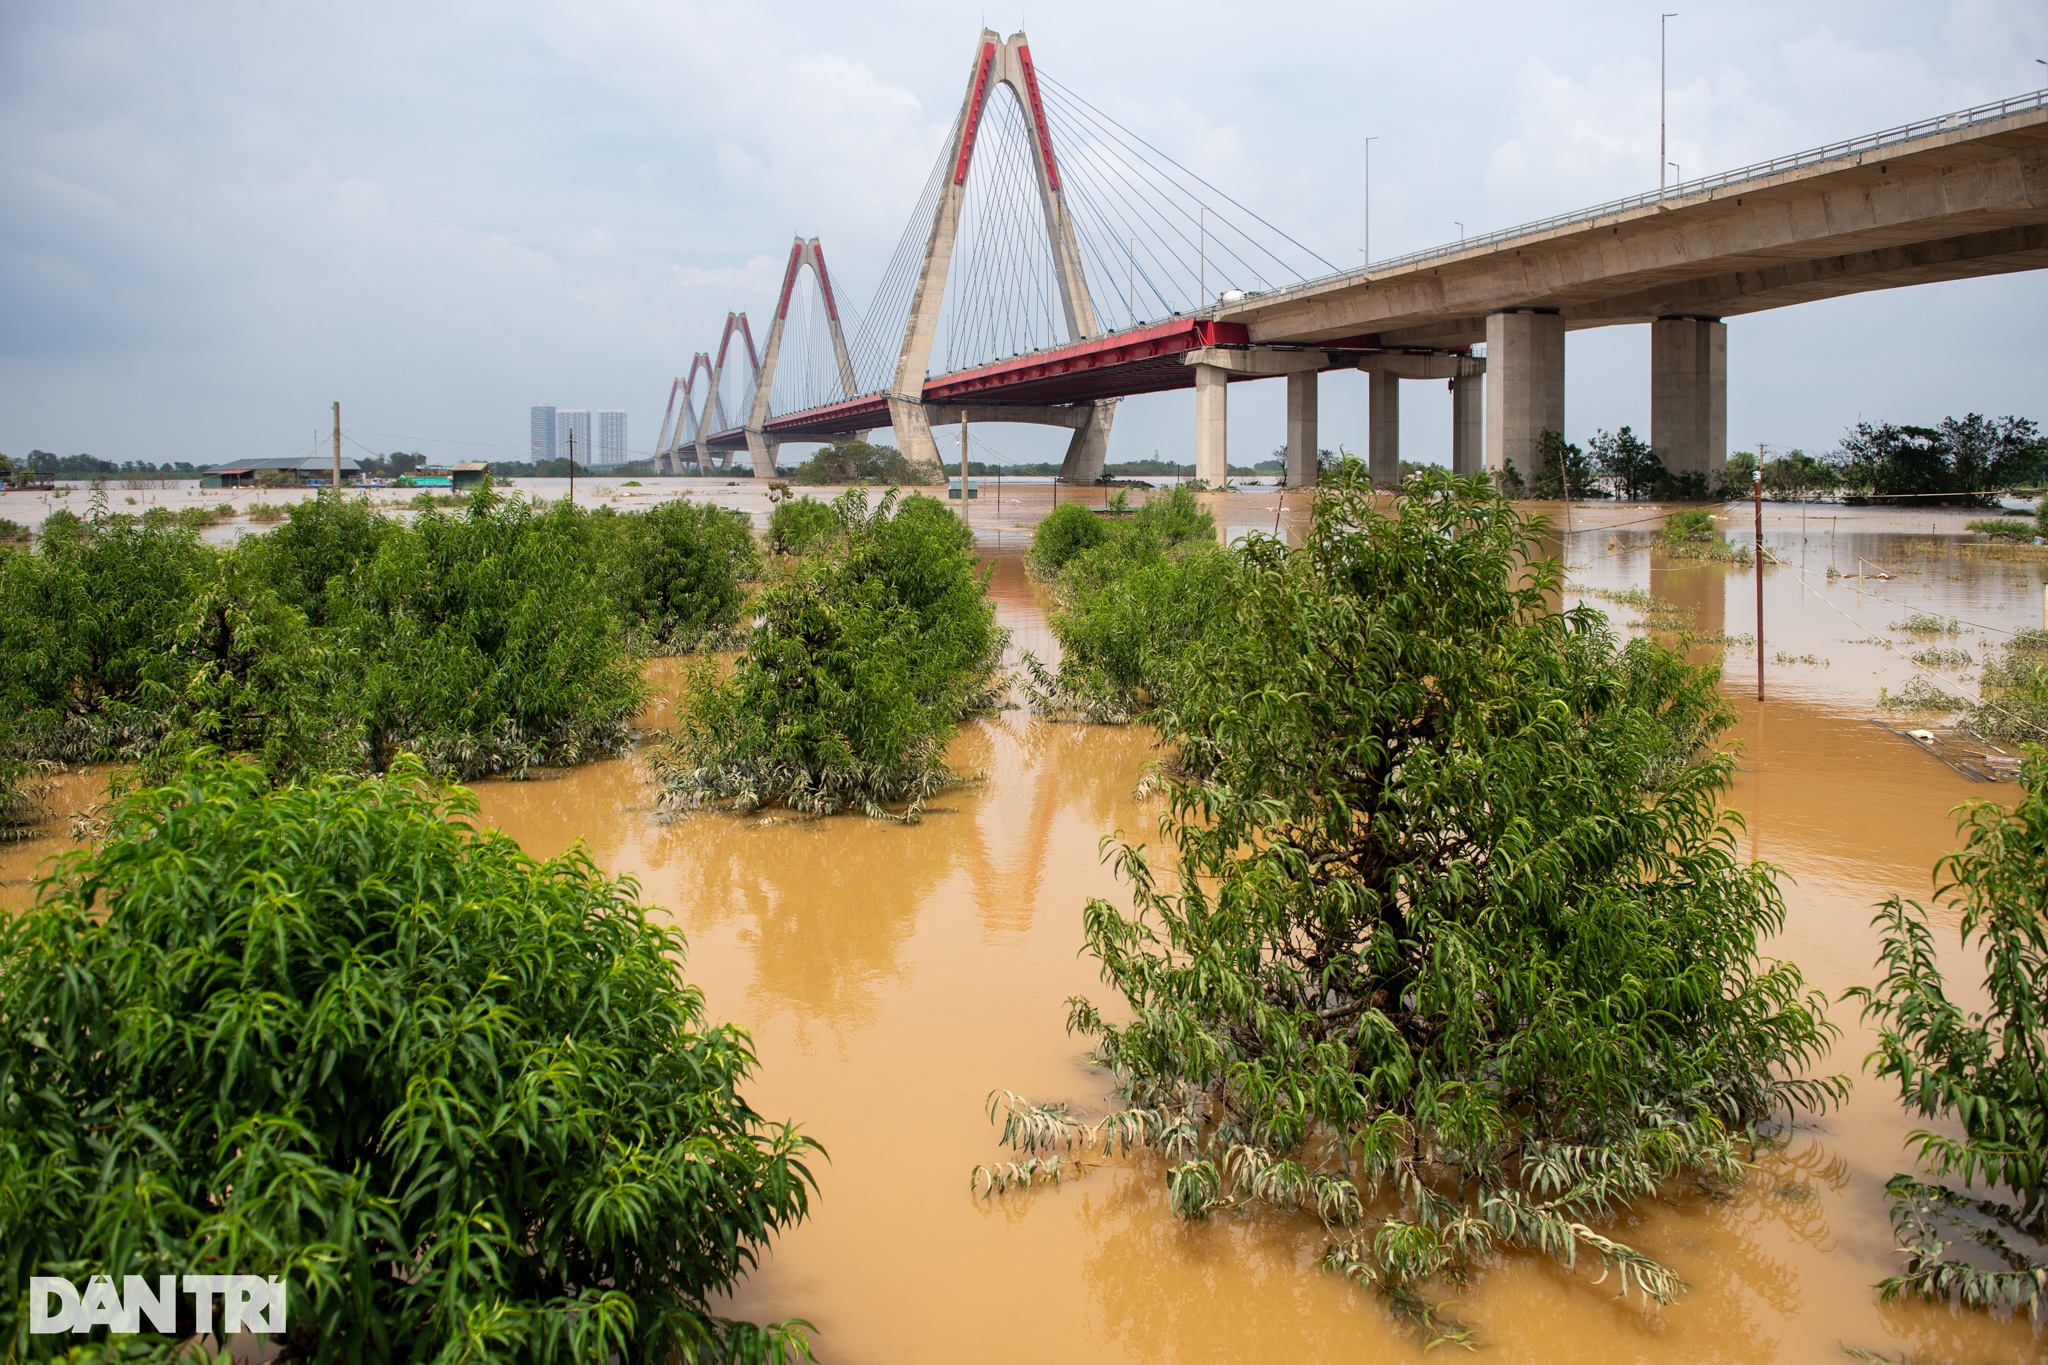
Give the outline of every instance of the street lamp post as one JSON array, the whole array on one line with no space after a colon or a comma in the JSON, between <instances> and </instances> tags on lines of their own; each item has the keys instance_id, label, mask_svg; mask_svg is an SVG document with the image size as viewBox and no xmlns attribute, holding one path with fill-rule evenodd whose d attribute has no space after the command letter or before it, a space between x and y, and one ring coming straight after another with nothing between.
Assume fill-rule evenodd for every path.
<instances>
[{"instance_id":1,"label":"street lamp post","mask_svg":"<svg viewBox=\"0 0 2048 1365\"><path fill-rule=\"evenodd\" d=\"M1362 267L1369 269L1370 263L1370 143L1377 140L1377 136L1364 138L1364 235L1361 249Z\"/></svg>"},{"instance_id":2,"label":"street lamp post","mask_svg":"<svg viewBox=\"0 0 2048 1365\"><path fill-rule=\"evenodd\" d=\"M1669 17L1678 17L1678 11L1660 14L1660 143L1659 148L1660 170L1660 199L1665 189L1665 159L1668 153L1667 138L1667 48L1666 31Z\"/></svg>"}]
</instances>

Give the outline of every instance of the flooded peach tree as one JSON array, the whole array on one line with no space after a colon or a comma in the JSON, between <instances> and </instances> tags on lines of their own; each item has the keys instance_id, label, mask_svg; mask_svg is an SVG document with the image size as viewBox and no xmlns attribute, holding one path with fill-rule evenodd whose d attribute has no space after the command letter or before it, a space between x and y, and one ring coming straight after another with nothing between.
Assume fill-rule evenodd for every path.
<instances>
[{"instance_id":1,"label":"flooded peach tree","mask_svg":"<svg viewBox=\"0 0 2048 1365\"><path fill-rule=\"evenodd\" d=\"M1806 1074L1833 1034L1797 967L1759 952L1784 917L1773 869L1737 859L1720 803L1733 763L1711 743L1733 718L1709 672L1648 639L1620 643L1597 613L1555 609L1556 569L1537 555L1539 525L1479 486L1429 476L1406 482L1388 515L1354 468L1320 494L1305 547L1256 538L1239 551L1234 609L1165 669L1152 719L1171 748L1166 866L1136 842L1115 849L1134 907L1088 906L1085 941L1122 1008L1072 1001L1071 1027L1093 1039L1127 1106L1094 1123L1008 1096L1005 1135L1023 1159L979 1172L984 1190L1059 1178L1061 1158L1089 1146L1160 1153L1175 1210L1193 1220L1250 1201L1310 1211L1329 1231L1322 1264L1371 1286L1436 1339L1466 1335L1437 1299L1496 1249L1525 1248L1615 1277L1623 1289L1668 1302L1685 1287L1662 1263L1600 1229L1672 1181L1739 1182L1747 1155L1793 1116L1840 1100L1846 1079Z\"/></svg>"}]
</instances>

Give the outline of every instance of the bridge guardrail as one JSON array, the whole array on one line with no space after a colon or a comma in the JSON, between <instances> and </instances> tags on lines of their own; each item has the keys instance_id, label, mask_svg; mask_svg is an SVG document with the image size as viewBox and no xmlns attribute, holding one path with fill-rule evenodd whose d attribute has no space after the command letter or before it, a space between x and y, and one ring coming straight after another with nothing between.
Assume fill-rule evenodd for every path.
<instances>
[{"instance_id":1,"label":"bridge guardrail","mask_svg":"<svg viewBox=\"0 0 2048 1365\"><path fill-rule=\"evenodd\" d=\"M1883 149L2048 106L2048 89L1989 103L1672 185L1661 190L1647 191L1594 206L1525 223L1371 263L1254 296L1260 304L1325 285L1334 280L1367 277L1470 250L1499 245L1512 240L1715 189L1730 186L1862 152Z\"/></svg>"}]
</instances>

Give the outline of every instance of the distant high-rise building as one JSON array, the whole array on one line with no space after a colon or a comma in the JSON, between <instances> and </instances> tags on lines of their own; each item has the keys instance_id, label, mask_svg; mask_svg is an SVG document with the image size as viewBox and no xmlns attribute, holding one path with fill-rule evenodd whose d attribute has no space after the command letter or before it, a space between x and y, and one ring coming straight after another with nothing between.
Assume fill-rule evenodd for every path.
<instances>
[{"instance_id":1,"label":"distant high-rise building","mask_svg":"<svg viewBox=\"0 0 2048 1365\"><path fill-rule=\"evenodd\" d=\"M556 458L557 409L552 405L533 405L530 409L530 459L535 463Z\"/></svg>"},{"instance_id":2,"label":"distant high-rise building","mask_svg":"<svg viewBox=\"0 0 2048 1365\"><path fill-rule=\"evenodd\" d=\"M592 461L591 426L589 409L559 409L556 413L556 458L572 458L571 441L572 432L574 437L573 458L578 465L587 465Z\"/></svg>"},{"instance_id":3,"label":"distant high-rise building","mask_svg":"<svg viewBox=\"0 0 2048 1365\"><path fill-rule=\"evenodd\" d=\"M623 410L598 410L596 414L596 432L594 465L608 467L624 464L627 457L627 413Z\"/></svg>"}]
</instances>

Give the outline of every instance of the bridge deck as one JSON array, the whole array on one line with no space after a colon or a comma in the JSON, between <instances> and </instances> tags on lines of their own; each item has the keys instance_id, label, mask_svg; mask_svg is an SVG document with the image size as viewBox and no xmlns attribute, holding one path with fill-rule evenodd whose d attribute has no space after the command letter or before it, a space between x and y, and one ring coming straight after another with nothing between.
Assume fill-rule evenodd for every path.
<instances>
[{"instance_id":1,"label":"bridge deck","mask_svg":"<svg viewBox=\"0 0 2048 1365\"><path fill-rule=\"evenodd\" d=\"M924 402L1033 407L1190 387L1194 374L1181 357L1204 346L1259 345L1327 350L1334 368L1354 349L1463 349L1484 339L1487 316L1511 309L1556 312L1570 329L1643 322L1669 316L1724 317L1871 290L2048 267L2048 92L1987 106L1567 215L1217 306L1198 316L1176 318L927 379ZM781 439L822 439L888 425L887 395L878 393L771 419L765 432ZM745 447L745 433L735 428L709 438L721 451Z\"/></svg>"}]
</instances>

